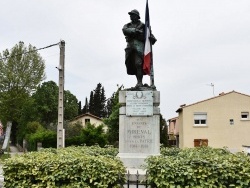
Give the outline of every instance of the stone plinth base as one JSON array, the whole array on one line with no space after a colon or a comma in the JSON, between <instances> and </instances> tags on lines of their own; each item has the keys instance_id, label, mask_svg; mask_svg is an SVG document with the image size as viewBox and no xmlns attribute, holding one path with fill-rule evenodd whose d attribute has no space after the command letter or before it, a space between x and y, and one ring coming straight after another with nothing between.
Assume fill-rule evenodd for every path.
<instances>
[{"instance_id":1,"label":"stone plinth base","mask_svg":"<svg viewBox=\"0 0 250 188\"><path fill-rule=\"evenodd\" d=\"M148 154L132 153L119 153L118 156L123 163L125 167L129 168L130 169L141 169L145 168L142 166L145 165L145 160L148 156Z\"/></svg>"},{"instance_id":2,"label":"stone plinth base","mask_svg":"<svg viewBox=\"0 0 250 188\"><path fill-rule=\"evenodd\" d=\"M127 112L126 99L127 95L126 91L120 91L119 96L119 102L121 105L119 113L119 152L118 156L124 164L124 166L128 168L143 169L143 165L145 165L145 160L148 156L159 155L160 153L160 111L158 107L160 102L160 93L157 91L152 92L151 100L152 106L148 107L147 105L143 108L143 96L148 93L138 92L139 99L136 100L137 94L135 90L135 101L133 104L130 100L130 107L132 112L137 110L146 109L145 114L148 111L152 111L152 115L129 115L125 112ZM131 107L131 102L132 104L133 107ZM148 110L147 108L152 108ZM137 105L137 101L139 101Z\"/></svg>"}]
</instances>

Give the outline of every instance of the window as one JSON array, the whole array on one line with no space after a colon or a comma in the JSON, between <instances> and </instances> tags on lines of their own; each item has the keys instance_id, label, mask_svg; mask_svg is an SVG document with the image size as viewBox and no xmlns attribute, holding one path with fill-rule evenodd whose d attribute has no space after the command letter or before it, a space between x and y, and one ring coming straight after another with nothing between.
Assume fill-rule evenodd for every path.
<instances>
[{"instance_id":1,"label":"window","mask_svg":"<svg viewBox=\"0 0 250 188\"><path fill-rule=\"evenodd\" d=\"M90 123L90 119L85 119L85 125L88 123Z\"/></svg>"},{"instance_id":2,"label":"window","mask_svg":"<svg viewBox=\"0 0 250 188\"><path fill-rule=\"evenodd\" d=\"M234 125L234 120L232 119L228 120L230 121L230 125Z\"/></svg>"},{"instance_id":3,"label":"window","mask_svg":"<svg viewBox=\"0 0 250 188\"><path fill-rule=\"evenodd\" d=\"M249 120L249 112L241 112L241 120Z\"/></svg>"},{"instance_id":4,"label":"window","mask_svg":"<svg viewBox=\"0 0 250 188\"><path fill-rule=\"evenodd\" d=\"M206 126L207 122L207 113L195 113L194 116L194 125L197 126Z\"/></svg>"},{"instance_id":5,"label":"window","mask_svg":"<svg viewBox=\"0 0 250 188\"><path fill-rule=\"evenodd\" d=\"M194 147L208 146L208 139L194 139Z\"/></svg>"}]
</instances>

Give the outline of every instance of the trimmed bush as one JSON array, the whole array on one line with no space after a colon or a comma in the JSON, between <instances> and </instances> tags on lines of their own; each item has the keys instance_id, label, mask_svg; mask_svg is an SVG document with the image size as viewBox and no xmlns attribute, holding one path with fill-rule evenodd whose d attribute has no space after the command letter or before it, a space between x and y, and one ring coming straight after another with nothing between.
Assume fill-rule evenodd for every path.
<instances>
[{"instance_id":1,"label":"trimmed bush","mask_svg":"<svg viewBox=\"0 0 250 188\"><path fill-rule=\"evenodd\" d=\"M48 130L42 129L44 130L40 130L32 134L29 134L26 138L28 142L28 150L31 151L36 151L37 149L37 144L38 142L42 142L42 146L45 148L54 147L56 148L56 144L57 138L56 132L49 130Z\"/></svg>"},{"instance_id":2,"label":"trimmed bush","mask_svg":"<svg viewBox=\"0 0 250 188\"><path fill-rule=\"evenodd\" d=\"M53 188L57 187L72 188L76 187L93 188L101 188L116 185L119 180L125 181L124 172L125 174L125 169L121 161L115 157L118 152L113 148L101 148L97 146L93 146L91 147L71 147L59 149L43 149L38 152L32 152L6 160L3 168L4 172L4 186L9 188L28 187L46 187Z\"/></svg>"},{"instance_id":3,"label":"trimmed bush","mask_svg":"<svg viewBox=\"0 0 250 188\"><path fill-rule=\"evenodd\" d=\"M95 126L94 124L87 123L87 125L81 130L80 135L75 136L67 138L66 137L65 144L66 146L79 145L85 145L90 146L98 144L99 145L102 147L104 147L107 143L107 136L105 132L104 133L103 125L100 125L96 127Z\"/></svg>"},{"instance_id":4,"label":"trimmed bush","mask_svg":"<svg viewBox=\"0 0 250 188\"><path fill-rule=\"evenodd\" d=\"M162 149L162 155L148 158L147 161L148 179L152 182L159 188L205 188L203 187L212 188L227 188L231 187L244 188L250 188L250 158L242 153L233 154L225 149L214 149L207 147L203 147L201 148L193 148L180 150L175 148L168 148Z\"/></svg>"}]
</instances>

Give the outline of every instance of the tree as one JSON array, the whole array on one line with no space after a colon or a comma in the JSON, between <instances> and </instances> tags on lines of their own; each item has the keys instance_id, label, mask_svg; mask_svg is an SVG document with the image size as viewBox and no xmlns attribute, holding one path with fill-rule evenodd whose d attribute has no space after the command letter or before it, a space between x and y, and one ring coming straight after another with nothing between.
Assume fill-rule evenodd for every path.
<instances>
[{"instance_id":1,"label":"tree","mask_svg":"<svg viewBox=\"0 0 250 188\"><path fill-rule=\"evenodd\" d=\"M82 108L81 101L79 101L78 104L78 115L81 115L82 113Z\"/></svg>"},{"instance_id":2,"label":"tree","mask_svg":"<svg viewBox=\"0 0 250 188\"><path fill-rule=\"evenodd\" d=\"M99 83L98 82L96 89L94 90L93 101L94 108L93 109L93 114L99 117L101 117L102 113L101 115L102 108L101 93L102 85Z\"/></svg>"},{"instance_id":3,"label":"tree","mask_svg":"<svg viewBox=\"0 0 250 188\"><path fill-rule=\"evenodd\" d=\"M65 128L67 129L66 132L67 133L65 142L66 146L77 145L84 145L82 144L89 146L98 144L99 145L102 147L106 145L107 143L107 136L105 132L104 133L103 125L100 125L96 127L94 124L87 123L84 129L80 123L75 123L77 124L69 125Z\"/></svg>"},{"instance_id":4,"label":"tree","mask_svg":"<svg viewBox=\"0 0 250 188\"><path fill-rule=\"evenodd\" d=\"M44 82L39 86L37 90L32 96L30 100L27 100L22 109L22 114L19 123L17 139L19 144L21 144L24 137L27 133L27 129L28 123L35 121L41 123L43 127L52 131L56 132L56 127L58 119L58 88L57 84L53 81L47 81L49 82ZM73 118L78 115L78 101L76 97L69 91L64 91L64 119L69 120Z\"/></svg>"},{"instance_id":5,"label":"tree","mask_svg":"<svg viewBox=\"0 0 250 188\"><path fill-rule=\"evenodd\" d=\"M38 122L43 125L44 128L50 128L50 123L54 123L54 125L57 121L58 98L58 88L55 82L51 81L47 81L49 82L45 82L38 86L37 91L23 104L22 113L19 123L18 128L17 140L19 144L22 144L23 140L23 139L27 133L27 127L30 122L34 122L34 121Z\"/></svg>"},{"instance_id":6,"label":"tree","mask_svg":"<svg viewBox=\"0 0 250 188\"><path fill-rule=\"evenodd\" d=\"M71 124L67 122L64 124L65 132L65 138L67 139L73 137L80 136L81 132L81 131L83 128L82 124L79 122L74 123L76 124Z\"/></svg>"},{"instance_id":7,"label":"tree","mask_svg":"<svg viewBox=\"0 0 250 188\"><path fill-rule=\"evenodd\" d=\"M64 91L64 107L65 105L64 114L64 119L66 120L70 120L77 116L78 114L78 100L75 95L73 95L69 90L65 90L67 91Z\"/></svg>"},{"instance_id":8,"label":"tree","mask_svg":"<svg viewBox=\"0 0 250 188\"><path fill-rule=\"evenodd\" d=\"M111 97L108 99L107 98L106 109L106 116L109 117L111 115L113 106L116 104L114 104L115 98L115 93L113 93Z\"/></svg>"},{"instance_id":9,"label":"tree","mask_svg":"<svg viewBox=\"0 0 250 188\"><path fill-rule=\"evenodd\" d=\"M8 121L12 121L13 122L12 126L11 139L13 143L16 143L16 134L19 127L20 117L22 116L24 104L28 102L32 93L36 89L38 85L45 77L45 63L40 55L32 45L25 46L23 42L19 42L10 50L7 49L0 53L0 118L4 124Z\"/></svg>"},{"instance_id":10,"label":"tree","mask_svg":"<svg viewBox=\"0 0 250 188\"><path fill-rule=\"evenodd\" d=\"M90 95L89 110L90 113L99 117L106 117L106 101L105 92L104 88L101 83L98 83L96 89L92 91L91 91Z\"/></svg>"},{"instance_id":11,"label":"tree","mask_svg":"<svg viewBox=\"0 0 250 188\"><path fill-rule=\"evenodd\" d=\"M119 101L119 92L122 88L124 86L122 86L118 88L118 90L114 93L112 94L113 98L114 99L110 100L110 104L112 104L112 108L110 116L108 118L104 119L104 125L105 123L108 127L108 131L107 134L109 143L115 145L118 143L119 139L119 110L120 106Z\"/></svg>"},{"instance_id":12,"label":"tree","mask_svg":"<svg viewBox=\"0 0 250 188\"><path fill-rule=\"evenodd\" d=\"M106 117L107 113L106 106L106 99L104 87L101 88L100 103L100 116L98 116L103 118Z\"/></svg>"},{"instance_id":13,"label":"tree","mask_svg":"<svg viewBox=\"0 0 250 188\"><path fill-rule=\"evenodd\" d=\"M160 113L160 143L165 147L169 146L168 137L168 129L166 121Z\"/></svg>"},{"instance_id":14,"label":"tree","mask_svg":"<svg viewBox=\"0 0 250 188\"><path fill-rule=\"evenodd\" d=\"M23 139L27 133L28 129L28 124L32 122L41 122L41 118L39 115L39 113L35 103L35 99L31 97L23 104L22 110L22 114L19 121L18 126L18 132L16 136L17 136L17 143L21 145L23 144Z\"/></svg>"},{"instance_id":15,"label":"tree","mask_svg":"<svg viewBox=\"0 0 250 188\"><path fill-rule=\"evenodd\" d=\"M92 90L90 93L89 107L89 112L93 114L94 114L94 96L93 98L94 93Z\"/></svg>"},{"instance_id":16,"label":"tree","mask_svg":"<svg viewBox=\"0 0 250 188\"><path fill-rule=\"evenodd\" d=\"M37 107L38 113L40 117L42 124L46 125L47 126L51 123L56 123L58 119L58 93L59 89L57 85L54 81L50 81L42 83L37 90L33 95L32 97L34 98L36 107ZM69 120L77 116L78 112L78 102L77 98L69 91L68 90L64 91L64 118L65 120Z\"/></svg>"},{"instance_id":17,"label":"tree","mask_svg":"<svg viewBox=\"0 0 250 188\"><path fill-rule=\"evenodd\" d=\"M97 144L103 147L107 144L107 139L103 129L103 125L100 125L96 127L93 125L89 123L87 123L87 124L82 130L81 136L83 140L83 143L89 146Z\"/></svg>"},{"instance_id":18,"label":"tree","mask_svg":"<svg viewBox=\"0 0 250 188\"><path fill-rule=\"evenodd\" d=\"M38 113L39 118L40 116L41 123L45 125L46 126L51 123L56 123L58 118L58 92L59 90L57 84L53 81L47 81L49 82L45 82L40 85L37 90L32 96L35 101L35 105L37 109Z\"/></svg>"},{"instance_id":19,"label":"tree","mask_svg":"<svg viewBox=\"0 0 250 188\"><path fill-rule=\"evenodd\" d=\"M82 112L82 114L88 113L89 111L89 106L87 97L86 96L85 103L85 104L81 112Z\"/></svg>"},{"instance_id":20,"label":"tree","mask_svg":"<svg viewBox=\"0 0 250 188\"><path fill-rule=\"evenodd\" d=\"M28 100L32 92L36 89L38 85L45 77L45 62L37 51L35 47L29 44L27 48L23 42L19 42L11 50L5 49L2 54L0 52L0 115L0 119L5 122L9 120L18 122L22 112L23 103Z\"/></svg>"}]
</instances>

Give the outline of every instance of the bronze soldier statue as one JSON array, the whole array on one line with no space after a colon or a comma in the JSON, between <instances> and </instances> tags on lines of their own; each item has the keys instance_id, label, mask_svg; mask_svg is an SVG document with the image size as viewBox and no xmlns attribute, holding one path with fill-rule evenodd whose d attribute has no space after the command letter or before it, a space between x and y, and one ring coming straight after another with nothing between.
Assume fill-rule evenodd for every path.
<instances>
[{"instance_id":1,"label":"bronze soldier statue","mask_svg":"<svg viewBox=\"0 0 250 188\"><path fill-rule=\"evenodd\" d=\"M143 65L143 57L144 51L145 35L144 37L145 29L145 24L140 21L140 15L138 11L135 9L128 13L130 16L131 22L127 24L125 24L122 30L125 36L127 44L127 46L125 49L125 62L127 70L127 74L130 75L136 75L137 81L137 83L135 87L139 87L143 86L142 79L145 74L142 67ZM153 45L156 41L155 36L151 35L150 39Z\"/></svg>"}]
</instances>

